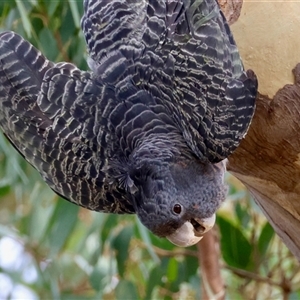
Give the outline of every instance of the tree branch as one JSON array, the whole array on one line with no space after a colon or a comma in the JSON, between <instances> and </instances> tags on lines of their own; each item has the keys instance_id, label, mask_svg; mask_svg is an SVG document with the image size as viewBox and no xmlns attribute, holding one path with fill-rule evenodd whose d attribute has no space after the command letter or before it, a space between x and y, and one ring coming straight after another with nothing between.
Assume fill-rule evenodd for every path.
<instances>
[{"instance_id":1,"label":"tree branch","mask_svg":"<svg viewBox=\"0 0 300 300\"><path fill-rule=\"evenodd\" d=\"M258 93L257 100L256 111L248 133L238 148L229 158L228 170L242 182L247 187L275 230L296 257L300 260L300 236L299 232L300 226L300 65L299 63L293 71L296 83L287 85L276 93L273 100Z\"/></svg>"},{"instance_id":2,"label":"tree branch","mask_svg":"<svg viewBox=\"0 0 300 300\"><path fill-rule=\"evenodd\" d=\"M184 248L177 248L174 250L166 250L158 247L154 245L152 245L152 247L155 253L160 257L170 257L183 256L187 256L198 257L198 255L196 251L191 250ZM139 247L145 249L147 249L147 245L142 242L143 241L138 241Z\"/></svg>"},{"instance_id":3,"label":"tree branch","mask_svg":"<svg viewBox=\"0 0 300 300\"><path fill-rule=\"evenodd\" d=\"M242 278L247 279L254 280L254 281L268 284L270 286L274 286L278 287L282 289L282 284L281 282L277 282L267 277L263 277L258 274L244 270L236 268L233 267L228 265L224 265L223 267L229 270L236 275Z\"/></svg>"},{"instance_id":4,"label":"tree branch","mask_svg":"<svg viewBox=\"0 0 300 300\"><path fill-rule=\"evenodd\" d=\"M224 14L229 25L231 25L236 22L240 15L243 3L243 0L218 0L218 2L222 11Z\"/></svg>"},{"instance_id":5,"label":"tree branch","mask_svg":"<svg viewBox=\"0 0 300 300\"><path fill-rule=\"evenodd\" d=\"M198 256L200 264L201 269L201 273L202 281L201 279L202 289L202 300L218 300L225 299L225 288L223 280L221 276L221 269L219 261L220 257L219 241L216 229L215 228L210 231L206 233L201 241L197 245L199 256Z\"/></svg>"}]
</instances>

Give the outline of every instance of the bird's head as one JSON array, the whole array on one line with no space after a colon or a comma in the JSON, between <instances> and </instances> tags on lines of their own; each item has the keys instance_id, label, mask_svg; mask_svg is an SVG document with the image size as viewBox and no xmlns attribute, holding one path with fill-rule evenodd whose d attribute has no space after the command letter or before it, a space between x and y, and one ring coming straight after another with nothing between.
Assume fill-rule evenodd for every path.
<instances>
[{"instance_id":1,"label":"bird's head","mask_svg":"<svg viewBox=\"0 0 300 300\"><path fill-rule=\"evenodd\" d=\"M173 243L179 246L190 246L198 242L206 232L213 227L215 220L215 212L225 198L227 189L224 183L225 164L223 162L216 164L202 164L195 160L184 160L170 163L152 162L145 163L132 174L135 188L132 193L133 203L137 214L142 223L155 234L161 237L166 237Z\"/></svg>"}]
</instances>

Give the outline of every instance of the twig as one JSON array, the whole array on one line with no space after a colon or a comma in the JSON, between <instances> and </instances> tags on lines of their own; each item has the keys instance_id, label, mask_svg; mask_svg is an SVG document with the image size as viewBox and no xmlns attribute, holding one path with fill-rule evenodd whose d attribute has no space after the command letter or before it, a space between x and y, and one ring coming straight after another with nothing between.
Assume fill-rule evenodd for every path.
<instances>
[{"instance_id":1,"label":"twig","mask_svg":"<svg viewBox=\"0 0 300 300\"><path fill-rule=\"evenodd\" d=\"M276 286L282 289L283 287L281 282L277 282L267 277L263 277L257 274L244 270L240 269L227 265L224 264L222 267L227 269L231 271L238 276L243 278L248 279L254 280L259 282L268 284L274 286Z\"/></svg>"},{"instance_id":2,"label":"twig","mask_svg":"<svg viewBox=\"0 0 300 300\"><path fill-rule=\"evenodd\" d=\"M225 286L223 280L221 276L221 270L219 261L220 257L219 240L218 241L217 231L214 229L205 234L205 235L201 241L197 245L199 256L198 256L201 269L202 282L202 300L217 300L225 299Z\"/></svg>"},{"instance_id":3,"label":"twig","mask_svg":"<svg viewBox=\"0 0 300 300\"><path fill-rule=\"evenodd\" d=\"M64 46L63 45L62 41L61 36L58 30L57 29L54 33L54 37L56 41L58 49L59 49L60 54L61 54L64 61L66 62L70 62L70 58L68 56L67 51L66 51Z\"/></svg>"},{"instance_id":4,"label":"twig","mask_svg":"<svg viewBox=\"0 0 300 300\"><path fill-rule=\"evenodd\" d=\"M177 248L173 250L168 250L162 249L153 245L152 246L152 247L154 251L158 256L165 257L183 256L187 256L198 257L198 255L196 251L186 249L182 248ZM142 242L140 242L139 245L142 248L146 249L148 247Z\"/></svg>"}]
</instances>

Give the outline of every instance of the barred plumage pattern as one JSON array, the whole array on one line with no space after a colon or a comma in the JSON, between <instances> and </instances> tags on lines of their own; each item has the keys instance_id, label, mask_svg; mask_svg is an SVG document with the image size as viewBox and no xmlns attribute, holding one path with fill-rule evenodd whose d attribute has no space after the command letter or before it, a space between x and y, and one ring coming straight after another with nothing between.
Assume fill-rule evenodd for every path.
<instances>
[{"instance_id":1,"label":"barred plumage pattern","mask_svg":"<svg viewBox=\"0 0 300 300\"><path fill-rule=\"evenodd\" d=\"M211 0L179 1L175 0L139 1L95 1L85 1L85 15L82 21L90 56L90 66L98 73L100 78L118 87L121 91L126 90L128 81L132 81L136 86L149 91L156 96L183 134L187 143L200 160L217 162L225 158L234 151L247 130L253 114L256 89L256 80L251 70L248 76L243 70L243 66L236 46L228 26L216 2Z\"/></svg>"},{"instance_id":2,"label":"barred plumage pattern","mask_svg":"<svg viewBox=\"0 0 300 300\"><path fill-rule=\"evenodd\" d=\"M0 126L7 137L18 150L39 172L53 190L72 202L93 210L116 213L134 213L135 209L131 199L136 187L132 181L131 170L142 161L155 157L166 163L175 158L182 157L205 164L216 163L224 159L234 151L247 131L253 115L257 83L254 73L244 71L236 46L227 24L215 0L111 0L85 0L82 27L88 45L90 72L85 72L68 63L52 63L30 44L12 31L0 34ZM219 165L213 166L216 174L223 174L224 170L218 171Z\"/></svg>"}]
</instances>

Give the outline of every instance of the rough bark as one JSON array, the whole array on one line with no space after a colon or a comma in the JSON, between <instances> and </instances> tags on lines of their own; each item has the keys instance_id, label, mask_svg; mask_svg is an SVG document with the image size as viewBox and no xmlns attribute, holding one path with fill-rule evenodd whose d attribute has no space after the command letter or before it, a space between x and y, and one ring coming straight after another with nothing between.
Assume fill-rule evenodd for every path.
<instances>
[{"instance_id":1,"label":"rough bark","mask_svg":"<svg viewBox=\"0 0 300 300\"><path fill-rule=\"evenodd\" d=\"M229 158L228 170L242 182L247 187L275 230L296 257L300 260L300 144L300 65L299 63L293 71L296 83L287 85L276 93L273 99L258 94L255 114L248 133L238 148Z\"/></svg>"},{"instance_id":2,"label":"rough bark","mask_svg":"<svg viewBox=\"0 0 300 300\"><path fill-rule=\"evenodd\" d=\"M231 25L235 22L236 22L240 15L243 3L243 0L218 0L218 2L224 14L229 25Z\"/></svg>"},{"instance_id":3,"label":"rough bark","mask_svg":"<svg viewBox=\"0 0 300 300\"><path fill-rule=\"evenodd\" d=\"M248 134L239 147L229 159L228 170L242 182L247 187L275 230L296 257L300 260L300 135L300 67L298 64L293 71L296 83L286 85L276 93L273 99L258 93L256 112ZM275 12L281 16L283 12L281 4L248 3L248 10L249 20L246 16L236 27L240 25L242 37L245 27L250 27L251 14L257 15L257 9L261 14L262 21L265 25L264 13L269 15L269 8L275 16L275 21L267 25L268 29L273 24L279 28ZM299 53L294 51L295 41L291 38L294 43L289 43L289 48L273 42L274 38L279 42L280 32L274 29L271 45L260 45L257 51L251 47L251 54L243 54L246 58L256 64L255 60L264 61L264 55L256 56L252 52L269 49L270 53L274 52L274 45L278 46L283 55L278 55L281 59L290 53ZM234 0L218 0L228 22L232 24L237 20L241 12L243 2ZM296 14L299 7L294 3L289 3L289 7L285 7L284 14L284 36L286 36L286 27L291 28L290 33L293 34L293 24L295 18L287 18L289 14ZM279 65L283 72L267 72L269 77L265 78L261 88L265 88L269 84L273 86L271 74L278 76L286 75L286 65L277 63L273 65ZM248 42L254 38L243 40L247 41L246 49L249 49ZM263 26L259 24L260 32Z\"/></svg>"}]
</instances>

